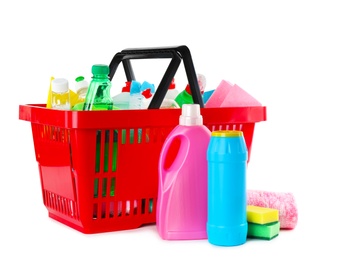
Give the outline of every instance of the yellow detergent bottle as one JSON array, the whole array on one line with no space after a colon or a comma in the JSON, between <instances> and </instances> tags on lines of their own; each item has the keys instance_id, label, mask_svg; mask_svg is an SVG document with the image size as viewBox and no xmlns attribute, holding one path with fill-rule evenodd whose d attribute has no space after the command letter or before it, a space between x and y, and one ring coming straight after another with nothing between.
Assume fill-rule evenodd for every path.
<instances>
[{"instance_id":1,"label":"yellow detergent bottle","mask_svg":"<svg viewBox=\"0 0 349 260\"><path fill-rule=\"evenodd\" d=\"M54 79L54 78L52 75L50 79L50 84L48 94L46 105L46 108L52 108L51 98L52 94L52 82ZM70 89L69 91L70 93L70 99L71 107L73 107L78 101L78 97L77 93Z\"/></svg>"}]
</instances>

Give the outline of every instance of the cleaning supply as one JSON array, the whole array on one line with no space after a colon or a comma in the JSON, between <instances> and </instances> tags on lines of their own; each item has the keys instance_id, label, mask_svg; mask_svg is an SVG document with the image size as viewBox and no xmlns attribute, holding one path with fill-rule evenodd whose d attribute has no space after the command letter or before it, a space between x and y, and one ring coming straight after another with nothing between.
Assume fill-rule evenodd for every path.
<instances>
[{"instance_id":1,"label":"cleaning supply","mask_svg":"<svg viewBox=\"0 0 349 260\"><path fill-rule=\"evenodd\" d=\"M221 246L236 246L246 243L248 225L247 222L247 213L246 208L247 204L246 191L246 175L248 152L242 131L234 130L218 130L212 132L209 145L207 151L208 175L208 211L207 230L208 240L211 244Z\"/></svg>"},{"instance_id":2,"label":"cleaning supply","mask_svg":"<svg viewBox=\"0 0 349 260\"><path fill-rule=\"evenodd\" d=\"M162 103L160 108L180 108L176 101L173 99L169 99L165 98Z\"/></svg>"},{"instance_id":3,"label":"cleaning supply","mask_svg":"<svg viewBox=\"0 0 349 260\"><path fill-rule=\"evenodd\" d=\"M280 222L276 221L278 222L275 222L264 224L263 225L254 223L248 222L248 231L247 236L250 238L257 238L261 239L270 240L278 236L279 235L280 227Z\"/></svg>"},{"instance_id":4,"label":"cleaning supply","mask_svg":"<svg viewBox=\"0 0 349 260\"><path fill-rule=\"evenodd\" d=\"M49 89L47 98L46 107L47 108L52 108L51 100L52 92L52 82L54 79L53 75L52 77L51 75Z\"/></svg>"},{"instance_id":5,"label":"cleaning supply","mask_svg":"<svg viewBox=\"0 0 349 260\"><path fill-rule=\"evenodd\" d=\"M208 100L211 96L213 94L214 90L208 90L210 91L205 91L203 94L203 100L204 104L206 104Z\"/></svg>"},{"instance_id":6,"label":"cleaning supply","mask_svg":"<svg viewBox=\"0 0 349 260\"><path fill-rule=\"evenodd\" d=\"M47 108L52 108L51 97L52 99L52 82L55 78L52 76L51 75L49 89L47 98L46 107ZM77 94L73 90L69 89L69 92L70 100L76 100L77 98Z\"/></svg>"},{"instance_id":7,"label":"cleaning supply","mask_svg":"<svg viewBox=\"0 0 349 260\"><path fill-rule=\"evenodd\" d=\"M189 84L188 83L186 87L183 91L179 93L175 99L180 108L181 106L182 108L183 104L193 104L193 101L191 93Z\"/></svg>"},{"instance_id":8,"label":"cleaning supply","mask_svg":"<svg viewBox=\"0 0 349 260\"><path fill-rule=\"evenodd\" d=\"M163 145L160 153L158 170L159 174L157 207L156 216L156 224L158 232L162 239L171 240L206 239L207 237L206 227L207 217L207 168L206 153L210 139L211 131L205 126L204 126L199 104L183 104L178 124L168 135Z\"/></svg>"},{"instance_id":9,"label":"cleaning supply","mask_svg":"<svg viewBox=\"0 0 349 260\"><path fill-rule=\"evenodd\" d=\"M72 98L71 102L72 110L82 110L84 105L84 103L86 96L88 90L89 84L84 78L83 76L77 76L75 80L75 90L77 95L76 99L73 100Z\"/></svg>"},{"instance_id":10,"label":"cleaning supply","mask_svg":"<svg viewBox=\"0 0 349 260\"><path fill-rule=\"evenodd\" d=\"M226 80L222 80L205 104L205 108L218 107L241 107L248 106L246 107L255 106L261 106L261 103L236 84L233 84Z\"/></svg>"},{"instance_id":11,"label":"cleaning supply","mask_svg":"<svg viewBox=\"0 0 349 260\"><path fill-rule=\"evenodd\" d=\"M279 221L279 216L278 211L279 210L270 208L255 206L251 205L247 205L247 221L250 222L258 224L265 224Z\"/></svg>"},{"instance_id":12,"label":"cleaning supply","mask_svg":"<svg viewBox=\"0 0 349 260\"><path fill-rule=\"evenodd\" d=\"M135 80L133 80L131 81L130 92L129 105L129 109L141 109L142 107L142 100L144 97L141 92L141 83Z\"/></svg>"},{"instance_id":13,"label":"cleaning supply","mask_svg":"<svg viewBox=\"0 0 349 260\"><path fill-rule=\"evenodd\" d=\"M165 97L166 99L170 99L174 100L177 96L179 93L179 92L176 88L175 79L173 78L170 84L166 94Z\"/></svg>"},{"instance_id":14,"label":"cleaning supply","mask_svg":"<svg viewBox=\"0 0 349 260\"><path fill-rule=\"evenodd\" d=\"M270 208L278 210L280 226L281 229L293 229L296 227L298 219L298 212L296 203L294 195L290 192L274 192L259 190L247 190L247 204L257 206Z\"/></svg>"},{"instance_id":15,"label":"cleaning supply","mask_svg":"<svg viewBox=\"0 0 349 260\"><path fill-rule=\"evenodd\" d=\"M172 79L171 83L163 101L160 107L161 108L180 108L178 104L175 100L179 93L177 89L175 87L175 81L176 80Z\"/></svg>"},{"instance_id":16,"label":"cleaning supply","mask_svg":"<svg viewBox=\"0 0 349 260\"><path fill-rule=\"evenodd\" d=\"M141 108L143 109L147 109L152 99L153 95L155 91L155 87L154 84L152 84L146 81L145 81L141 84L140 89L140 91L143 97L141 101Z\"/></svg>"},{"instance_id":17,"label":"cleaning supply","mask_svg":"<svg viewBox=\"0 0 349 260\"><path fill-rule=\"evenodd\" d=\"M247 236L250 237L270 240L278 236L280 228L279 213L277 209L263 207L251 205L247 205L247 213L248 231Z\"/></svg>"},{"instance_id":18,"label":"cleaning supply","mask_svg":"<svg viewBox=\"0 0 349 260\"><path fill-rule=\"evenodd\" d=\"M125 85L122 89L122 92L114 96L113 97L113 104L120 109L127 109L129 108L130 96L130 91L131 83L132 82L128 81L124 83L126 84Z\"/></svg>"},{"instance_id":19,"label":"cleaning supply","mask_svg":"<svg viewBox=\"0 0 349 260\"><path fill-rule=\"evenodd\" d=\"M193 100L189 84L187 84L184 90L177 95L175 99L180 108L184 104L193 104ZM198 83L200 90L201 94L203 94L206 86L206 79L204 75L202 74L197 74Z\"/></svg>"},{"instance_id":20,"label":"cleaning supply","mask_svg":"<svg viewBox=\"0 0 349 260\"><path fill-rule=\"evenodd\" d=\"M69 110L71 109L70 99L69 84L67 79L63 78L56 78L51 81L52 86L51 103L52 109Z\"/></svg>"},{"instance_id":21,"label":"cleaning supply","mask_svg":"<svg viewBox=\"0 0 349 260\"><path fill-rule=\"evenodd\" d=\"M104 64L94 64L91 71L93 75L86 96L84 105L83 110L109 110L118 109L113 106L113 100L110 95L111 82L108 75L109 73L109 66Z\"/></svg>"}]
</instances>

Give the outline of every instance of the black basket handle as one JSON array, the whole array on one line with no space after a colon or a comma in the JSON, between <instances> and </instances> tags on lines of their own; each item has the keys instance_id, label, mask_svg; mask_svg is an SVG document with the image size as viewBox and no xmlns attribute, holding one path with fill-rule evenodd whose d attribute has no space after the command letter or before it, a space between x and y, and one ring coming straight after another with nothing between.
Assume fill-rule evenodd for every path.
<instances>
[{"instance_id":1,"label":"black basket handle","mask_svg":"<svg viewBox=\"0 0 349 260\"><path fill-rule=\"evenodd\" d=\"M199 104L202 109L204 106L195 70L189 48L184 45L179 46L169 47L139 48L129 48L115 54L109 65L110 71L109 76L111 81L113 78L117 68L122 61L126 76L128 82L136 79L135 78L130 60L133 59L141 59L164 58L172 58L172 59L161 81L160 82L150 103L148 109L155 109L160 108L171 82L175 75L182 59L183 59L184 66L191 91L194 103Z\"/></svg>"}]
</instances>

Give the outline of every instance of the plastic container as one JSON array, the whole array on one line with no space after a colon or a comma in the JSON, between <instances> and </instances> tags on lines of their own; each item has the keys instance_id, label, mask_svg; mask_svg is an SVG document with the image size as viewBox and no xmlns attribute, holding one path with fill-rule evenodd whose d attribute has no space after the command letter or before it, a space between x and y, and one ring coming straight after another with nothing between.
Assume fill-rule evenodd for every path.
<instances>
[{"instance_id":1,"label":"plastic container","mask_svg":"<svg viewBox=\"0 0 349 260\"><path fill-rule=\"evenodd\" d=\"M175 100L179 106L180 107L182 107L183 104L192 104L194 103L190 86L191 85L187 84L186 88L182 91L176 96ZM200 90L201 95L203 95L206 85L206 79L204 75L200 74L198 74L197 77L198 83Z\"/></svg>"},{"instance_id":2,"label":"plastic container","mask_svg":"<svg viewBox=\"0 0 349 260\"><path fill-rule=\"evenodd\" d=\"M208 90L210 91L205 91L203 95L203 101L205 105L206 103L211 96L214 92L214 90Z\"/></svg>"},{"instance_id":3,"label":"plastic container","mask_svg":"<svg viewBox=\"0 0 349 260\"><path fill-rule=\"evenodd\" d=\"M83 110L84 103L87 93L89 85L89 83L85 80L83 76L80 76L75 79L75 89L77 96L76 100L71 104L72 106L72 110Z\"/></svg>"},{"instance_id":4,"label":"plastic container","mask_svg":"<svg viewBox=\"0 0 349 260\"><path fill-rule=\"evenodd\" d=\"M175 99L175 100L179 106L180 107L182 107L183 104L193 104L193 101L191 93L189 83L184 90L179 93Z\"/></svg>"},{"instance_id":5,"label":"plastic container","mask_svg":"<svg viewBox=\"0 0 349 260\"><path fill-rule=\"evenodd\" d=\"M144 98L144 97L141 92L141 83L137 81L133 80L131 83L130 90L129 109L142 109L142 101Z\"/></svg>"},{"instance_id":6,"label":"plastic container","mask_svg":"<svg viewBox=\"0 0 349 260\"><path fill-rule=\"evenodd\" d=\"M220 246L235 246L243 244L246 242L248 226L247 221L247 201L246 178L246 173L248 156L248 152L242 131L232 130L222 130L220 131L213 131L207 151L208 175L208 216L207 227L208 241L212 244Z\"/></svg>"},{"instance_id":7,"label":"plastic container","mask_svg":"<svg viewBox=\"0 0 349 260\"><path fill-rule=\"evenodd\" d=\"M211 131L203 125L203 121L198 104L183 104L179 124L169 134L165 141L159 157L159 189L157 205L157 220L156 218L157 229L162 239L171 240L199 239L203 239L207 238L206 228L207 216L207 168L206 153L210 138ZM173 156L170 149L174 149L178 150L171 164L167 165L168 158Z\"/></svg>"},{"instance_id":8,"label":"plastic container","mask_svg":"<svg viewBox=\"0 0 349 260\"><path fill-rule=\"evenodd\" d=\"M173 100L178 96L179 92L176 88L175 79L172 79L171 83L165 96L166 99L171 99Z\"/></svg>"},{"instance_id":9,"label":"plastic container","mask_svg":"<svg viewBox=\"0 0 349 260\"><path fill-rule=\"evenodd\" d=\"M93 75L86 96L84 105L83 110L113 110L113 100L110 95L111 82L109 78L109 72L110 70L108 65L102 64L94 64L91 71Z\"/></svg>"},{"instance_id":10,"label":"plastic container","mask_svg":"<svg viewBox=\"0 0 349 260\"><path fill-rule=\"evenodd\" d=\"M67 79L63 78L57 78L52 80L52 86L51 103L52 109L69 110L70 110L71 107L70 100L69 83Z\"/></svg>"},{"instance_id":11,"label":"plastic container","mask_svg":"<svg viewBox=\"0 0 349 260\"><path fill-rule=\"evenodd\" d=\"M160 108L180 108L176 101L173 99L169 99L165 98L162 103Z\"/></svg>"},{"instance_id":12,"label":"plastic container","mask_svg":"<svg viewBox=\"0 0 349 260\"><path fill-rule=\"evenodd\" d=\"M146 109L148 108L153 97L154 91L155 93L155 88L154 84L152 84L146 81L144 81L141 85L140 90L143 97L141 101L141 107L142 109Z\"/></svg>"},{"instance_id":13,"label":"plastic container","mask_svg":"<svg viewBox=\"0 0 349 260\"><path fill-rule=\"evenodd\" d=\"M45 104L28 104L19 106L19 119L30 123L36 161L38 163L37 180L40 184L42 199L37 203L43 203L50 217L74 229L87 234L133 229L149 224L155 224L156 220L158 189L158 176L159 156L165 139L177 124L181 113L181 109L159 109L170 83L173 78L182 58L185 65L188 81L191 85L195 103L200 104L203 124L211 130L226 129L238 129L244 132L247 147L251 156L252 141L256 122L266 121L266 107L257 107L203 108L189 49L185 46L140 49L126 49L116 53L110 64L110 79L112 79L118 65L123 62L127 81L135 80L130 59L137 58L150 59L159 57L172 59L170 64L158 86L148 109L136 110L82 111L66 111L47 109Z\"/></svg>"},{"instance_id":14,"label":"plastic container","mask_svg":"<svg viewBox=\"0 0 349 260\"><path fill-rule=\"evenodd\" d=\"M164 99L161 105L161 108L180 108L178 104L175 100L176 97L178 96L179 92L176 88L175 79L173 78L170 84Z\"/></svg>"},{"instance_id":15,"label":"plastic container","mask_svg":"<svg viewBox=\"0 0 349 260\"><path fill-rule=\"evenodd\" d=\"M113 102L114 106L119 108L120 109L129 109L130 95L130 90L131 82L127 81L122 89L122 92L114 96L113 97Z\"/></svg>"}]
</instances>

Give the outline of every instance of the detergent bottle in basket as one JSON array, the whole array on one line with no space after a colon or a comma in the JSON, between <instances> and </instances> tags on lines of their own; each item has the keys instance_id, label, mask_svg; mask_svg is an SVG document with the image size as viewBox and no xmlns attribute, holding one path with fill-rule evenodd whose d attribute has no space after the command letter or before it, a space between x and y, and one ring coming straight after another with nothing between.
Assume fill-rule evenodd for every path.
<instances>
[{"instance_id":1,"label":"detergent bottle in basket","mask_svg":"<svg viewBox=\"0 0 349 260\"><path fill-rule=\"evenodd\" d=\"M147 109L153 97L155 90L154 84L152 84L146 81L144 81L141 86L140 90L143 97L141 103L141 108L143 109Z\"/></svg>"},{"instance_id":2,"label":"detergent bottle in basket","mask_svg":"<svg viewBox=\"0 0 349 260\"><path fill-rule=\"evenodd\" d=\"M190 86L188 83L184 90L177 95L175 99L180 108L184 104L194 104L191 91ZM206 79L204 75L203 74L199 74L197 75L198 81L198 86L199 84L201 94L203 95L206 85Z\"/></svg>"},{"instance_id":3,"label":"detergent bottle in basket","mask_svg":"<svg viewBox=\"0 0 349 260\"><path fill-rule=\"evenodd\" d=\"M156 219L157 230L162 239L169 240L203 239L207 238L206 226L207 218L207 168L206 153L210 138L211 132L203 123L203 119L200 113L200 106L197 104L184 104L182 107L182 113L179 120L179 124L170 132L165 141L162 148L159 159L159 180Z\"/></svg>"},{"instance_id":4,"label":"detergent bottle in basket","mask_svg":"<svg viewBox=\"0 0 349 260\"><path fill-rule=\"evenodd\" d=\"M175 100L176 97L178 96L179 92L175 87L175 82L174 78L173 78L168 89L164 99L162 103L160 108L179 108L179 106Z\"/></svg>"},{"instance_id":5,"label":"detergent bottle in basket","mask_svg":"<svg viewBox=\"0 0 349 260\"><path fill-rule=\"evenodd\" d=\"M130 94L130 90L131 82L129 81L127 81L122 89L121 93L116 94L118 95L113 96L113 100L114 106L118 107L120 109L128 109L129 107Z\"/></svg>"},{"instance_id":6,"label":"detergent bottle in basket","mask_svg":"<svg viewBox=\"0 0 349 260\"><path fill-rule=\"evenodd\" d=\"M175 79L173 78L171 82L169 87L165 96L166 99L170 99L174 100L177 96L179 93L179 92L176 88Z\"/></svg>"},{"instance_id":7,"label":"detergent bottle in basket","mask_svg":"<svg viewBox=\"0 0 349 260\"><path fill-rule=\"evenodd\" d=\"M84 105L84 103L88 89L89 85L89 83L85 80L83 76L80 76L75 79L75 89L77 96L73 104L73 100L72 102L72 110L82 110Z\"/></svg>"},{"instance_id":8,"label":"detergent bottle in basket","mask_svg":"<svg viewBox=\"0 0 349 260\"><path fill-rule=\"evenodd\" d=\"M51 101L51 105L53 109L68 110L72 109L71 108L70 97L69 84L67 79L63 78L55 78L57 79L53 79L51 83L52 85Z\"/></svg>"},{"instance_id":9,"label":"detergent bottle in basket","mask_svg":"<svg viewBox=\"0 0 349 260\"><path fill-rule=\"evenodd\" d=\"M144 97L141 92L141 83L135 80L133 80L131 81L130 92L129 105L129 109L141 109L142 107L142 101Z\"/></svg>"}]
</instances>

